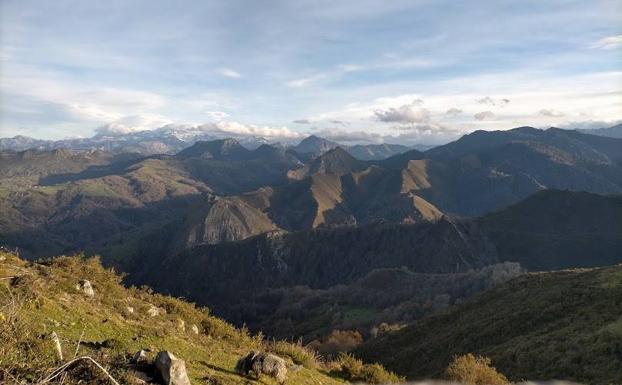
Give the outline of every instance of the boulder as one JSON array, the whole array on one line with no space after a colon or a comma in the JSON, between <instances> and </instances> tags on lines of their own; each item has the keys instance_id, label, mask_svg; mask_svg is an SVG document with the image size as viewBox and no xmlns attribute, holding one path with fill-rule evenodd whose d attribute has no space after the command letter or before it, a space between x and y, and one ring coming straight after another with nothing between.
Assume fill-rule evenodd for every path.
<instances>
[{"instance_id":1,"label":"boulder","mask_svg":"<svg viewBox=\"0 0 622 385\"><path fill-rule=\"evenodd\" d=\"M178 358L168 351L160 351L157 355L154 362L158 372L162 379L164 385L189 385L191 384L186 371L185 361Z\"/></svg>"},{"instance_id":2,"label":"boulder","mask_svg":"<svg viewBox=\"0 0 622 385\"><path fill-rule=\"evenodd\" d=\"M86 280L80 280L76 286L76 290L83 292L86 296L90 297L94 297L95 293L91 284L90 281Z\"/></svg>"},{"instance_id":3,"label":"boulder","mask_svg":"<svg viewBox=\"0 0 622 385\"><path fill-rule=\"evenodd\" d=\"M147 353L144 349L141 349L134 354L131 361L134 364L143 364L148 362L149 360Z\"/></svg>"}]
</instances>

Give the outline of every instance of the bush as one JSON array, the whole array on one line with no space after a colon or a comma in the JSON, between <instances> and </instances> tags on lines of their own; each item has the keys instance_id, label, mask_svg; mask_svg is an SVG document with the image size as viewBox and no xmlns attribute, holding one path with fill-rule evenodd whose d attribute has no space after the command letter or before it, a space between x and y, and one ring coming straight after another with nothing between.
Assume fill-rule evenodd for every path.
<instances>
[{"instance_id":1,"label":"bush","mask_svg":"<svg viewBox=\"0 0 622 385\"><path fill-rule=\"evenodd\" d=\"M287 356L291 358L294 363L304 366L306 368L317 368L321 362L321 358L317 352L309 347L303 346L301 340L297 343L293 343L285 341L274 341L267 346L268 350L280 356Z\"/></svg>"},{"instance_id":2,"label":"bush","mask_svg":"<svg viewBox=\"0 0 622 385\"><path fill-rule=\"evenodd\" d=\"M445 371L447 379L453 381L460 382L467 385L504 385L509 383L508 379L491 366L491 360L488 358L474 355L470 353L462 356L455 356L453 360L449 365Z\"/></svg>"},{"instance_id":3,"label":"bush","mask_svg":"<svg viewBox=\"0 0 622 385\"><path fill-rule=\"evenodd\" d=\"M350 354L345 353L341 353L336 362L338 370L338 375L349 381L359 381L371 384L381 384L396 383L404 381L404 379L391 372L386 370L382 365L376 363L374 364L365 364L359 359Z\"/></svg>"},{"instance_id":4,"label":"bush","mask_svg":"<svg viewBox=\"0 0 622 385\"><path fill-rule=\"evenodd\" d=\"M363 338L358 331L348 330L334 330L321 341L313 341L310 345L322 355L326 357L331 358L342 352L348 352L352 350L363 343Z\"/></svg>"}]
</instances>

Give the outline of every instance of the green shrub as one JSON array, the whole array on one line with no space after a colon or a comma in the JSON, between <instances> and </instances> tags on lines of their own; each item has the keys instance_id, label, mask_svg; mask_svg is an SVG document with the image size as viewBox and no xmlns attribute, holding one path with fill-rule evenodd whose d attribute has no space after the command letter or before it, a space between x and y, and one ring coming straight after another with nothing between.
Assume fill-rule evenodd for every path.
<instances>
[{"instance_id":1,"label":"green shrub","mask_svg":"<svg viewBox=\"0 0 622 385\"><path fill-rule=\"evenodd\" d=\"M365 364L359 359L348 353L341 353L336 362L337 370L336 374L349 381L359 381L371 384L377 384L398 383L404 381L404 379L391 372L386 370L382 365L376 363L374 364Z\"/></svg>"},{"instance_id":2,"label":"green shrub","mask_svg":"<svg viewBox=\"0 0 622 385\"><path fill-rule=\"evenodd\" d=\"M468 385L504 385L509 383L506 377L491 366L491 360L488 358L474 355L470 353L462 356L456 356L447 368L445 372L448 380L459 382Z\"/></svg>"}]
</instances>

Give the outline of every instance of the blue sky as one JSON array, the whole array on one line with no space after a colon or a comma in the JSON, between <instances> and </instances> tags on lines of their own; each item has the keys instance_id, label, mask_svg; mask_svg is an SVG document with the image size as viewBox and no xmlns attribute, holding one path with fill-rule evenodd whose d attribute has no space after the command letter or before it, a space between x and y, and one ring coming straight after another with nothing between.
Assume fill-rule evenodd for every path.
<instances>
[{"instance_id":1,"label":"blue sky","mask_svg":"<svg viewBox=\"0 0 622 385\"><path fill-rule=\"evenodd\" d=\"M476 129L507 129L521 125L575 127L588 127L612 124L622 119L622 3L615 1L333 1L318 0L288 1L51 1L1 0L0 5L0 136L26 135L52 139L153 129L169 124L289 140L313 133L348 142L438 143Z\"/></svg>"}]
</instances>

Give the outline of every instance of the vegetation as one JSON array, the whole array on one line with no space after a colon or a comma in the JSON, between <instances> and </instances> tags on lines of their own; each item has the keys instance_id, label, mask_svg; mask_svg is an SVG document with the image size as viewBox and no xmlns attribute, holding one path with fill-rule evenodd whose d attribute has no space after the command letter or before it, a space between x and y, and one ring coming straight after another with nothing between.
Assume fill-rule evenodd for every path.
<instances>
[{"instance_id":1,"label":"vegetation","mask_svg":"<svg viewBox=\"0 0 622 385\"><path fill-rule=\"evenodd\" d=\"M323 362L323 358L319 355L317 351L307 346L303 345L301 340L294 342L280 341L274 340L267 345L268 350L282 357L290 357L294 363L310 369L316 369L322 366Z\"/></svg>"},{"instance_id":2,"label":"vegetation","mask_svg":"<svg viewBox=\"0 0 622 385\"><path fill-rule=\"evenodd\" d=\"M385 384L403 382L404 379L391 372L388 371L378 364L366 364L359 359L347 353L341 353L336 361L334 370L337 374L350 381L363 382L370 384Z\"/></svg>"},{"instance_id":3,"label":"vegetation","mask_svg":"<svg viewBox=\"0 0 622 385\"><path fill-rule=\"evenodd\" d=\"M530 270L548 270L575 267L592 267L609 265L621 262L620 255L622 248L622 196L603 196L590 193L553 190L544 190L533 195L523 201L499 211L486 215L476 221L495 244L501 260L518 262L524 267Z\"/></svg>"},{"instance_id":4,"label":"vegetation","mask_svg":"<svg viewBox=\"0 0 622 385\"><path fill-rule=\"evenodd\" d=\"M622 265L604 268L571 270L523 275L493 289L478 295L461 305L417 322L400 330L370 341L353 352L367 361L378 361L389 369L413 379L442 376L452 355L460 356L469 353L489 357L498 369L512 381L527 379L557 379L593 384L619 383L622 378L622 326L620 315L622 304Z\"/></svg>"},{"instance_id":5,"label":"vegetation","mask_svg":"<svg viewBox=\"0 0 622 385\"><path fill-rule=\"evenodd\" d=\"M51 373L53 369L77 356L90 356L122 383L133 383L135 372L129 362L131 355L139 349L148 349L151 356L160 350L169 350L185 361L191 380L198 384L239 384L242 379L233 370L239 357L251 350L273 350L286 359L292 357L305 366L288 374L288 384L336 384L342 381L324 374L328 369L315 357L299 345L285 342L265 342L260 335L252 335L243 329L237 329L223 321L210 315L208 310L177 299L157 294L146 288L125 288L120 285L120 277L110 270L104 269L96 258L60 257L40 263L28 263L9 253L0 251L0 382L10 384L24 381L28 383L37 382ZM91 363L81 363L71 367L67 376L56 378L65 384L88 383L107 384L101 371ZM96 294L92 298L76 288L79 279L89 279ZM52 334L57 334L63 357L61 361ZM273 384L271 379L262 376L261 384Z\"/></svg>"},{"instance_id":6,"label":"vegetation","mask_svg":"<svg viewBox=\"0 0 622 385\"><path fill-rule=\"evenodd\" d=\"M451 381L459 382L466 385L504 385L508 384L507 378L502 374L498 373L496 369L491 366L491 361L489 358L477 356L470 353L465 355L457 357L450 363L445 372L447 379Z\"/></svg>"}]
</instances>

